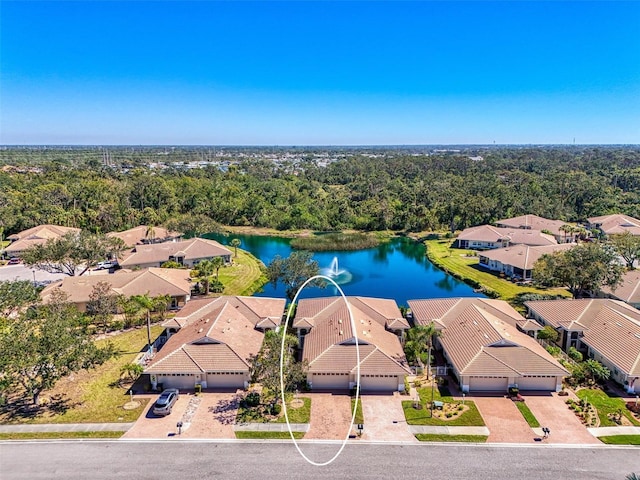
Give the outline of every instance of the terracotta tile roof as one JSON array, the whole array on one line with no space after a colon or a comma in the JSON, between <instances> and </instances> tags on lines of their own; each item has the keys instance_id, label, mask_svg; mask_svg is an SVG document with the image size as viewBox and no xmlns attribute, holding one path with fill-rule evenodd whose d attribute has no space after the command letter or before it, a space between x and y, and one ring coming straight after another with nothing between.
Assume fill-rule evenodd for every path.
<instances>
[{"instance_id":1,"label":"terracotta tile roof","mask_svg":"<svg viewBox=\"0 0 640 480\"><path fill-rule=\"evenodd\" d=\"M623 314L615 314L609 310L605 315L600 315L585 332L581 340L613 363L628 375L640 375L640 315L635 319Z\"/></svg>"},{"instance_id":2,"label":"terracotta tile roof","mask_svg":"<svg viewBox=\"0 0 640 480\"><path fill-rule=\"evenodd\" d=\"M590 226L598 226L606 235L615 234L620 234L628 231L633 235L640 235L640 220L626 215L618 214L611 215L607 215L598 217L592 217L588 219Z\"/></svg>"},{"instance_id":3,"label":"terracotta tile roof","mask_svg":"<svg viewBox=\"0 0 640 480\"><path fill-rule=\"evenodd\" d=\"M513 244L542 245L552 245L557 244L556 238L551 235L545 234L538 230L527 230L516 228L502 228L489 225L483 225L465 229L458 235L457 239L462 240L492 242L496 243L504 239L508 239Z\"/></svg>"},{"instance_id":4,"label":"terracotta tile roof","mask_svg":"<svg viewBox=\"0 0 640 480\"><path fill-rule=\"evenodd\" d=\"M78 228L66 227L55 225L46 224L31 228L9 236L7 239L13 242L4 249L8 253L21 252L34 246L46 243L48 240L58 238L69 232L74 232L78 233L82 230Z\"/></svg>"},{"instance_id":5,"label":"terracotta tile roof","mask_svg":"<svg viewBox=\"0 0 640 480\"><path fill-rule=\"evenodd\" d=\"M107 233L107 237L112 237L119 238L129 247L144 243L151 239L147 234L149 227L145 225L142 225L125 231ZM174 239L180 237L182 234L178 232L173 232L161 227L153 227L153 234L152 239L158 243Z\"/></svg>"},{"instance_id":6,"label":"terracotta tile roof","mask_svg":"<svg viewBox=\"0 0 640 480\"><path fill-rule=\"evenodd\" d=\"M68 277L59 282L51 284L44 288L40 295L43 301L47 302L53 290L59 288L67 294L70 302L75 303L87 303L94 288L99 282L105 282L111 285L112 294L129 297L133 295L143 295L147 293L153 297L160 295L168 295L175 297L190 295L191 289L190 270L154 268L137 271L119 271L113 274Z\"/></svg>"},{"instance_id":7,"label":"terracotta tile roof","mask_svg":"<svg viewBox=\"0 0 640 480\"><path fill-rule=\"evenodd\" d=\"M264 337L263 333L255 329L253 319L247 318L234 297L219 297L209 304L207 308L203 308L193 313L199 317L183 326L176 334L172 335L147 368L145 373L182 372L221 372L226 371L245 372L249 370L248 357L258 353ZM279 302L284 303L283 299L270 299ZM192 368L188 371L178 370L180 368Z\"/></svg>"},{"instance_id":8,"label":"terracotta tile roof","mask_svg":"<svg viewBox=\"0 0 640 480\"><path fill-rule=\"evenodd\" d=\"M183 255L185 260L190 261L221 256L231 256L232 252L216 241L199 238L175 242L169 242L153 244L137 245L128 256L126 256L118 263L123 267L148 264L153 263L162 263L169 260L169 256Z\"/></svg>"},{"instance_id":9,"label":"terracotta tile roof","mask_svg":"<svg viewBox=\"0 0 640 480\"><path fill-rule=\"evenodd\" d=\"M564 251L574 247L576 243L566 243L564 244L537 246L523 245L523 244L490 250L483 251L480 256L499 262L505 265L510 265L525 270L531 270L536 262L542 255L549 254L559 251Z\"/></svg>"},{"instance_id":10,"label":"terracotta tile roof","mask_svg":"<svg viewBox=\"0 0 640 480\"><path fill-rule=\"evenodd\" d=\"M551 232L555 235L561 236L565 234L559 229L567 223L557 220L552 220L530 214L520 216L501 220L495 222L498 227L507 227L523 229L542 230L547 230Z\"/></svg>"},{"instance_id":11,"label":"terracotta tile roof","mask_svg":"<svg viewBox=\"0 0 640 480\"><path fill-rule=\"evenodd\" d=\"M617 315L625 315L640 321L640 311L623 302L609 299L563 299L559 300L546 300L525 302L525 306L532 312L536 314L555 328L562 328L573 331L581 331L589 329L600 316Z\"/></svg>"},{"instance_id":12,"label":"terracotta tile roof","mask_svg":"<svg viewBox=\"0 0 640 480\"><path fill-rule=\"evenodd\" d=\"M518 320L517 325L520 330L527 331L532 331L530 330L536 331L541 330L543 327L537 322L533 320L529 319L525 319L520 321L519 322Z\"/></svg>"},{"instance_id":13,"label":"terracotta tile roof","mask_svg":"<svg viewBox=\"0 0 640 480\"><path fill-rule=\"evenodd\" d=\"M640 304L640 270L632 270L626 272L623 277L621 286L620 285L614 290L609 287L603 287L602 291L618 299L630 304Z\"/></svg>"},{"instance_id":14,"label":"terracotta tile roof","mask_svg":"<svg viewBox=\"0 0 640 480\"><path fill-rule=\"evenodd\" d=\"M307 318L313 319L311 331L304 338L303 359L309 361L310 371L347 372L355 368L355 337L357 337L361 352L361 368L364 364L365 352L368 357L373 355L367 363L367 368L373 374L392 374L401 371L405 374L409 373L402 347L397 336L385 329L386 320L373 318L358 307L364 304L370 308L377 302L352 302L352 297L348 297L356 328L356 333L352 330L349 311L341 297L316 299L303 299L299 303L294 326L299 325L298 316L301 312ZM375 370L379 367L386 370ZM390 308L386 313L393 312ZM331 370L321 370L326 367Z\"/></svg>"},{"instance_id":15,"label":"terracotta tile roof","mask_svg":"<svg viewBox=\"0 0 640 480\"><path fill-rule=\"evenodd\" d=\"M532 338L517 330L516 323L526 320L504 301L472 298L457 298L459 299L412 300L408 302L413 313L416 324L424 325L434 322L444 331L439 340L459 374L470 375L502 376L514 371L519 375L566 375L568 372Z\"/></svg>"}]
</instances>

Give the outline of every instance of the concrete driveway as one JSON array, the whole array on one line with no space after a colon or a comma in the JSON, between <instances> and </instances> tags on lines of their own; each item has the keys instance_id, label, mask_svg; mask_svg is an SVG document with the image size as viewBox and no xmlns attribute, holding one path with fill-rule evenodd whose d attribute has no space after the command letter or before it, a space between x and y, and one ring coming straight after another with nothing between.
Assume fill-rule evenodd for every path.
<instances>
[{"instance_id":1,"label":"concrete driveway","mask_svg":"<svg viewBox=\"0 0 640 480\"><path fill-rule=\"evenodd\" d=\"M366 440L379 441L391 441L418 442L413 434L409 432L408 426L405 420L401 402L410 398L404 397L397 393L390 394L366 394L361 396L363 414L364 418L364 429L362 438Z\"/></svg>"},{"instance_id":2,"label":"concrete driveway","mask_svg":"<svg viewBox=\"0 0 640 480\"><path fill-rule=\"evenodd\" d=\"M211 438L215 439L230 438L235 438L233 427L236 417L241 394L237 392L233 393L225 392L205 392L200 395L201 401L188 429L181 436L185 438Z\"/></svg>"},{"instance_id":3,"label":"concrete driveway","mask_svg":"<svg viewBox=\"0 0 640 480\"><path fill-rule=\"evenodd\" d=\"M543 395L524 395L527 404L541 425L541 426L550 428L551 433L548 439L544 440L547 443L574 444L599 444L600 442L588 432L586 428L572 411L570 411L565 403L566 397L560 397L555 393Z\"/></svg>"},{"instance_id":4,"label":"concrete driveway","mask_svg":"<svg viewBox=\"0 0 640 480\"><path fill-rule=\"evenodd\" d=\"M312 399L311 408L311 414L310 427L304 438L309 439L342 440L350 433L349 428L351 421L351 397L347 394L319 393L304 394Z\"/></svg>"},{"instance_id":5,"label":"concrete driveway","mask_svg":"<svg viewBox=\"0 0 640 480\"><path fill-rule=\"evenodd\" d=\"M178 400L174 405L172 409L172 413L164 417L157 417L152 412L155 401L159 395L149 395L150 400L145 410L135 423L133 427L124 434L122 438L166 438L172 436L177 433L176 423L181 420L183 414L189 402L191 395L181 393Z\"/></svg>"},{"instance_id":6,"label":"concrete driveway","mask_svg":"<svg viewBox=\"0 0 640 480\"><path fill-rule=\"evenodd\" d=\"M500 443L533 443L537 436L529 426L513 401L502 396L497 396L493 397L487 396L474 396L469 399L474 401L483 418L490 433L487 442Z\"/></svg>"}]
</instances>

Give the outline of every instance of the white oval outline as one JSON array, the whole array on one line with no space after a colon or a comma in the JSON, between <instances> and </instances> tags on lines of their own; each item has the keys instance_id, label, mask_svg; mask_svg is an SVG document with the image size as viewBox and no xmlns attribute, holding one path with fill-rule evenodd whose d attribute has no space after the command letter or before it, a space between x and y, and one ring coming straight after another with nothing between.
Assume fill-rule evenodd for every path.
<instances>
[{"instance_id":1,"label":"white oval outline","mask_svg":"<svg viewBox=\"0 0 640 480\"><path fill-rule=\"evenodd\" d=\"M296 448L300 455L310 464L316 466L325 466L331 464L342 452L346 445L353 428L358 404L360 389L360 356L359 345L357 337L357 331L353 314L346 296L340 286L332 279L324 275L316 275L306 280L298 290L288 310L282 339L280 357L280 376L281 396L284 414L288 430ZM340 448L334 456L329 460L323 463L316 462L308 458L301 450L295 438L289 421L285 398L283 370L284 366L284 350L287 328L292 310L301 291L312 281L317 279L323 279L333 283L338 290L348 309L351 325L355 340L356 350L357 370L355 403L349 428Z\"/></svg>"}]
</instances>

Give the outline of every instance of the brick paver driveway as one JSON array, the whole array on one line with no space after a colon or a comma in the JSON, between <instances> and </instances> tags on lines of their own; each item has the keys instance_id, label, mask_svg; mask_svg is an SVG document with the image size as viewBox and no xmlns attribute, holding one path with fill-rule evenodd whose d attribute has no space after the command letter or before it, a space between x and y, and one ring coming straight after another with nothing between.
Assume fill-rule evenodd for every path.
<instances>
[{"instance_id":1,"label":"brick paver driveway","mask_svg":"<svg viewBox=\"0 0 640 480\"><path fill-rule=\"evenodd\" d=\"M173 406L171 414L164 417L156 417L151 411L155 402L159 395L150 395L150 400L147 406L132 428L123 435L123 438L167 438L177 432L176 424L181 418L189 402L191 395L181 393L178 400Z\"/></svg>"},{"instance_id":2,"label":"brick paver driveway","mask_svg":"<svg viewBox=\"0 0 640 480\"><path fill-rule=\"evenodd\" d=\"M469 399L474 401L484 420L490 432L487 442L506 443L533 443L536 436L512 400L504 397L475 396Z\"/></svg>"},{"instance_id":3,"label":"brick paver driveway","mask_svg":"<svg viewBox=\"0 0 640 480\"><path fill-rule=\"evenodd\" d=\"M189 429L184 432L182 436L186 438L235 438L233 427L238 409L238 405L242 395L238 393L220 392L206 392L201 394L202 400L192 420Z\"/></svg>"},{"instance_id":4,"label":"brick paver driveway","mask_svg":"<svg viewBox=\"0 0 640 480\"><path fill-rule=\"evenodd\" d=\"M409 432L402 407L402 399L406 400L410 397L403 397L397 393L390 394L366 394L361 396L363 414L364 418L364 429L362 438L366 440L381 441L396 441L417 442L415 436Z\"/></svg>"},{"instance_id":5,"label":"brick paver driveway","mask_svg":"<svg viewBox=\"0 0 640 480\"><path fill-rule=\"evenodd\" d=\"M542 426L550 428L551 434L549 438L544 441L548 443L584 444L587 443L596 444L600 443L597 439L590 434L571 410L570 411L564 401L565 397L558 397L556 393L544 395L525 395L526 402L532 412Z\"/></svg>"},{"instance_id":6,"label":"brick paver driveway","mask_svg":"<svg viewBox=\"0 0 640 480\"><path fill-rule=\"evenodd\" d=\"M349 432L349 428L351 420L351 397L347 394L317 393L312 393L307 395L312 399L310 427L304 438L307 439L325 439L340 440L345 438Z\"/></svg>"}]
</instances>

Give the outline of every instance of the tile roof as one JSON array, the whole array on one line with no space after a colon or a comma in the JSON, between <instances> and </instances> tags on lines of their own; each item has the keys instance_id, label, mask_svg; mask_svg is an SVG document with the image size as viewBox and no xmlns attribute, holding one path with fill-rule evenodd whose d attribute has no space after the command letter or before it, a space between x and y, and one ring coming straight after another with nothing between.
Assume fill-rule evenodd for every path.
<instances>
[{"instance_id":1,"label":"tile roof","mask_svg":"<svg viewBox=\"0 0 640 480\"><path fill-rule=\"evenodd\" d=\"M628 231L633 235L640 235L640 220L626 215L618 214L611 215L608 215L596 217L592 217L588 219L590 225L594 226L599 225L599 227L606 235L615 234L620 234Z\"/></svg>"},{"instance_id":2,"label":"tile roof","mask_svg":"<svg viewBox=\"0 0 640 480\"><path fill-rule=\"evenodd\" d=\"M614 315L610 310L607 315L601 315L594 321L589 329L585 331L581 340L617 366L628 375L635 375L640 376L640 317L635 319L623 314Z\"/></svg>"},{"instance_id":3,"label":"tile roof","mask_svg":"<svg viewBox=\"0 0 640 480\"><path fill-rule=\"evenodd\" d=\"M304 338L303 358L309 362L310 372L350 372L356 367L355 341L356 336L361 353L361 373L376 374L409 374L404 353L398 337L385 329L386 319L378 310L378 315L369 315L370 311L378 302L367 298L363 301L357 297L348 297L355 324L356 332L352 330L348 307L340 296L316 299L304 299L299 302L294 327L298 326L303 322L312 326L311 330ZM396 313L388 304L384 310L386 314ZM305 320L300 321L299 315L304 315ZM381 302L394 302L391 300L384 300Z\"/></svg>"},{"instance_id":4,"label":"tile roof","mask_svg":"<svg viewBox=\"0 0 640 480\"><path fill-rule=\"evenodd\" d=\"M625 273L622 279L622 283L614 290L610 287L603 287L602 291L618 299L630 304L640 304L640 270L632 270Z\"/></svg>"},{"instance_id":5,"label":"tile roof","mask_svg":"<svg viewBox=\"0 0 640 480\"><path fill-rule=\"evenodd\" d=\"M461 375L475 375L502 376L510 374L563 376L569 373L532 338L517 330L516 323L526 320L504 301L472 298L459 298L457 299L412 300L408 302L413 313L416 324L428 324L434 321L444 333L438 340L447 353L450 361Z\"/></svg>"},{"instance_id":6,"label":"tile roof","mask_svg":"<svg viewBox=\"0 0 640 480\"><path fill-rule=\"evenodd\" d=\"M567 250L577 245L574 243L566 243L553 245L535 246L519 244L507 247L484 251L479 255L495 261L498 261L504 265L509 265L526 270L531 270L538 259L543 255Z\"/></svg>"},{"instance_id":7,"label":"tile roof","mask_svg":"<svg viewBox=\"0 0 640 480\"><path fill-rule=\"evenodd\" d=\"M123 295L127 297L134 295L142 295L146 293L153 297L160 295L169 295L175 297L189 295L191 291L190 270L176 269L151 268L138 271L119 271L113 274L99 275L88 275L68 277L59 282L51 284L44 288L40 295L44 302L48 300L53 291L58 288L67 293L69 301L73 303L87 303L94 288L100 281L110 284L112 293L116 295Z\"/></svg>"},{"instance_id":8,"label":"tile roof","mask_svg":"<svg viewBox=\"0 0 640 480\"><path fill-rule=\"evenodd\" d=\"M554 236L542 233L540 230L528 230L516 228L502 228L489 225L481 225L463 230L456 239L462 240L492 242L496 243L504 239L508 239L513 244L542 245L551 245L558 244Z\"/></svg>"},{"instance_id":9,"label":"tile roof","mask_svg":"<svg viewBox=\"0 0 640 480\"><path fill-rule=\"evenodd\" d=\"M4 249L7 253L23 251L36 245L45 244L48 240L58 238L69 232L74 232L78 233L81 231L79 228L67 227L55 225L45 224L22 231L16 234L10 235L7 239L13 242Z\"/></svg>"},{"instance_id":10,"label":"tile roof","mask_svg":"<svg viewBox=\"0 0 640 480\"><path fill-rule=\"evenodd\" d=\"M525 302L525 306L555 328L562 328L573 331L581 331L589 329L595 321L602 317L623 315L640 321L640 311L623 302L609 299L562 299L558 300L545 300Z\"/></svg>"},{"instance_id":11,"label":"tile roof","mask_svg":"<svg viewBox=\"0 0 640 480\"><path fill-rule=\"evenodd\" d=\"M154 244L137 245L128 256L126 256L118 263L123 267L139 265L143 265L151 263L161 263L169 260L169 256L183 255L185 260L189 261L220 256L231 256L231 251L215 241L199 238L194 238L188 240L173 242L158 243Z\"/></svg>"},{"instance_id":12,"label":"tile roof","mask_svg":"<svg viewBox=\"0 0 640 480\"><path fill-rule=\"evenodd\" d=\"M146 224L123 231L106 233L108 237L112 237L119 238L129 247L144 243L150 239L148 235L149 228ZM182 234L178 232L173 232L161 227L153 227L153 235L151 238L157 243L173 239L181 236Z\"/></svg>"},{"instance_id":13,"label":"tile roof","mask_svg":"<svg viewBox=\"0 0 640 480\"><path fill-rule=\"evenodd\" d=\"M552 220L532 214L522 215L523 216L514 217L497 221L495 225L502 227L509 227L522 229L543 230L547 230L551 232L555 235L561 236L565 234L559 229L567 223L557 220Z\"/></svg>"}]
</instances>

